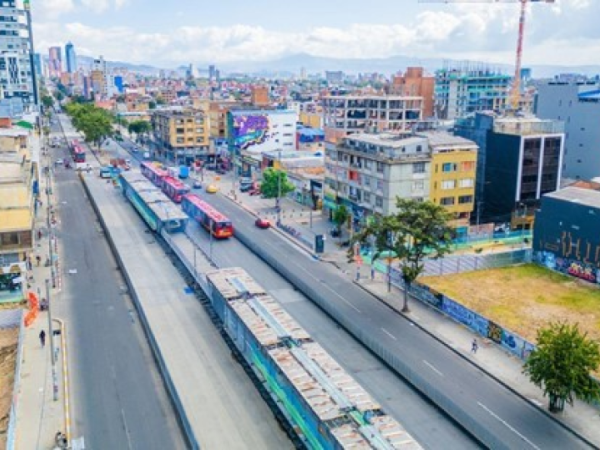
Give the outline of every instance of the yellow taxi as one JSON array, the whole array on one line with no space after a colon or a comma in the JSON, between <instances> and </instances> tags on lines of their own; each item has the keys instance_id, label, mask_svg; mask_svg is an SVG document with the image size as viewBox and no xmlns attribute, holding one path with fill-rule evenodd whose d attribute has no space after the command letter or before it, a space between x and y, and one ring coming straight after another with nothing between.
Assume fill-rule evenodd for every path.
<instances>
[{"instance_id":1,"label":"yellow taxi","mask_svg":"<svg viewBox=\"0 0 600 450\"><path fill-rule=\"evenodd\" d=\"M211 184L206 187L206 192L209 193L216 193L218 190L217 186Z\"/></svg>"}]
</instances>

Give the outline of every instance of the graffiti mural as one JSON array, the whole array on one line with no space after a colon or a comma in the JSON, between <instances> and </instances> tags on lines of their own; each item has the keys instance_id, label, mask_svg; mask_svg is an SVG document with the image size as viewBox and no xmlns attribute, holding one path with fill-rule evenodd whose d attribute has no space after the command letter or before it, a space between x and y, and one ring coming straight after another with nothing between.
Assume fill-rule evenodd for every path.
<instances>
[{"instance_id":1,"label":"graffiti mural","mask_svg":"<svg viewBox=\"0 0 600 450\"><path fill-rule=\"evenodd\" d=\"M488 335L488 325L489 321L485 318L474 312L462 305L446 297L444 297L442 305L442 311L455 320L467 326L483 336Z\"/></svg>"},{"instance_id":2,"label":"graffiti mural","mask_svg":"<svg viewBox=\"0 0 600 450\"><path fill-rule=\"evenodd\" d=\"M600 283L599 270L592 265L588 264L572 259L558 256L552 252L544 251L539 251L534 255L534 259L540 264L549 269L593 283Z\"/></svg>"},{"instance_id":3,"label":"graffiti mural","mask_svg":"<svg viewBox=\"0 0 600 450\"><path fill-rule=\"evenodd\" d=\"M269 138L270 126L269 116L265 115L240 115L234 117L234 140L237 147L243 150L247 150L254 146L260 145L266 142Z\"/></svg>"}]
</instances>

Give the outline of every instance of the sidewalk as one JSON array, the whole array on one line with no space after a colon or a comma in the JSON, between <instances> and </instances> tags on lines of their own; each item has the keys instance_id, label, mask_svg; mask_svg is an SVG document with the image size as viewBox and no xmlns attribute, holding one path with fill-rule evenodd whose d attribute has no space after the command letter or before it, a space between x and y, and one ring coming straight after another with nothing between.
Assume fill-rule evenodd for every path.
<instances>
[{"instance_id":1,"label":"sidewalk","mask_svg":"<svg viewBox=\"0 0 600 450\"><path fill-rule=\"evenodd\" d=\"M507 353L490 340L484 339L437 311L412 298L410 303L411 311L406 317L416 325L464 358L468 360L511 390L540 408L547 410L548 399L543 396L543 392L529 381L528 377L522 373L523 362ZM346 249L330 244L334 239L328 236L330 245L321 259L334 265L358 285L400 314L403 302L403 291L393 286L391 292L387 293L387 285L384 274L375 271L373 280L369 264L360 267L360 280L356 282L356 264L347 262ZM584 402L576 401L574 407L567 406L561 415L547 413L600 447L600 410ZM254 214L272 220L273 206L269 209L267 202L273 204L274 200L261 199L238 193L236 202ZM307 233L311 232L305 224L305 215L296 212L303 207L286 199L283 208L289 211L286 223L295 223L294 227ZM476 337L480 345L477 354L471 354L471 344ZM300 245L298 240L287 234L281 233L296 245ZM325 218L319 217L321 227L328 223ZM233 201L229 191L221 190L225 195ZM313 230L317 229L313 221Z\"/></svg>"},{"instance_id":2,"label":"sidewalk","mask_svg":"<svg viewBox=\"0 0 600 450\"><path fill-rule=\"evenodd\" d=\"M58 388L56 401L52 400L54 395L48 317L48 311L41 311L30 327L26 328L23 346L23 355L17 415L17 449L49 449L55 447L55 434L59 431L65 432L65 407L63 391L62 348L60 335L55 336L54 343L57 354L56 369ZM33 253L31 274L34 280L30 282L30 290L36 293L40 299L46 298L45 280L51 278L50 268L43 265L49 253L49 237L46 223L47 217L46 176L42 173L40 181L40 199L43 203L34 220L35 249ZM50 283L52 305L57 303L57 290L52 288ZM46 335L45 348L41 346L39 334L43 329ZM49 158L42 158L41 168L48 164ZM36 255L40 257L40 265L36 264ZM53 325L54 330L60 329L55 321ZM53 197L51 205L56 205L56 201ZM38 240L38 229L42 235Z\"/></svg>"}]
</instances>

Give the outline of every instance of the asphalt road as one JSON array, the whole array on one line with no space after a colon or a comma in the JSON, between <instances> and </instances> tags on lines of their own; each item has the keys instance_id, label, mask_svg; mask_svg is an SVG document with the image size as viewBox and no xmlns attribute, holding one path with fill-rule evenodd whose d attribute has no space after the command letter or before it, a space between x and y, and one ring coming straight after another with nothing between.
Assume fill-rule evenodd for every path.
<instances>
[{"instance_id":1,"label":"asphalt road","mask_svg":"<svg viewBox=\"0 0 600 450\"><path fill-rule=\"evenodd\" d=\"M63 253L64 290L55 311L67 320L72 380L73 418L73 438L85 437L85 449L179 449L185 446L171 406L130 300L122 291L124 283L91 207L85 198L83 189L74 170L56 169L56 187L59 197L58 213L61 224L57 233L61 242ZM53 149L53 160L67 155L66 150ZM76 269L78 273L69 275L69 269Z\"/></svg>"},{"instance_id":2,"label":"asphalt road","mask_svg":"<svg viewBox=\"0 0 600 450\"><path fill-rule=\"evenodd\" d=\"M336 305L340 312L365 330L369 330L371 338L377 339L386 350L404 362L430 385L434 386L453 402L461 421L466 424L473 423L484 427L496 442L500 442L508 448L530 448L537 449L558 448L565 449L588 448L586 444L546 415L537 407L525 401L472 365L398 314L391 314L389 309L341 274L338 270L329 264L316 261L301 252L292 249L289 242L271 230L259 230L253 225L254 217L221 195L213 195L210 201L233 221L235 229L244 233L308 284L316 287L325 301Z\"/></svg>"},{"instance_id":3,"label":"asphalt road","mask_svg":"<svg viewBox=\"0 0 600 450\"><path fill-rule=\"evenodd\" d=\"M482 428L490 435L485 438L507 448L544 449L565 449L590 448L585 443L550 418L536 406L524 400L399 315L390 313L388 308L343 276L329 264L316 261L292 247L290 243L272 230L259 230L253 225L254 219L249 213L219 194L207 196L210 202L232 219L235 228L248 236L265 251L287 267L306 283L316 287L325 302L335 305L342 315L348 317L363 330L369 330L371 338L377 339L385 350L406 363L426 383L438 389L453 405L456 419L470 429ZM257 262L251 261L248 266L238 263L242 260L239 248L233 254L231 263L247 268L268 290L266 270L256 274ZM301 324L312 324L316 319L309 320L297 318ZM424 434L416 430L410 430L418 440ZM323 344L330 351L332 345ZM283 302L287 307L294 302ZM402 421L402 416L395 416Z\"/></svg>"}]
</instances>

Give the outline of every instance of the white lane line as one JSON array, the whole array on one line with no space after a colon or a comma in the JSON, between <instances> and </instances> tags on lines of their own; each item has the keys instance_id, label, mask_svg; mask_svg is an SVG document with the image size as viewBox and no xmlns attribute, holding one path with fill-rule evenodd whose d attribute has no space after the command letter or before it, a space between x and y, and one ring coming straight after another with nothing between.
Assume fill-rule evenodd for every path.
<instances>
[{"instance_id":1,"label":"white lane line","mask_svg":"<svg viewBox=\"0 0 600 450\"><path fill-rule=\"evenodd\" d=\"M384 328L381 328L382 331L387 335L394 340L397 340L397 338L392 334Z\"/></svg>"},{"instance_id":2,"label":"white lane line","mask_svg":"<svg viewBox=\"0 0 600 450\"><path fill-rule=\"evenodd\" d=\"M444 376L442 372L437 369L437 368L427 361L425 360L423 360L423 363L429 367L432 370L440 376L442 377Z\"/></svg>"},{"instance_id":3,"label":"white lane line","mask_svg":"<svg viewBox=\"0 0 600 450\"><path fill-rule=\"evenodd\" d=\"M476 403L493 417L499 421L533 448L537 450L541 450L541 449L505 421L483 404L479 402Z\"/></svg>"}]
</instances>

